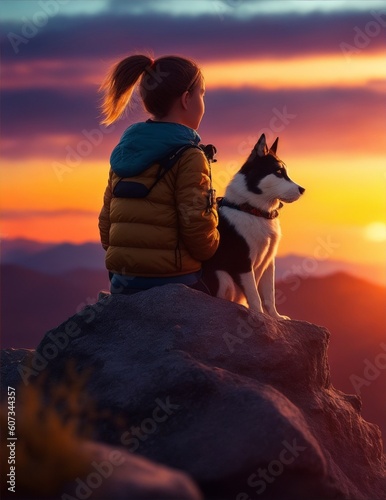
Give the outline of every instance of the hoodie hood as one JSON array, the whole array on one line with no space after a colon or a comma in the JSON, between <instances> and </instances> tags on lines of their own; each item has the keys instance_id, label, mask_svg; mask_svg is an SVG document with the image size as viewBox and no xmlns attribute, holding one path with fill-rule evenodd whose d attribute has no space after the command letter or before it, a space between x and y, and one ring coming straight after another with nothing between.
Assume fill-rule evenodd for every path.
<instances>
[{"instance_id":1,"label":"hoodie hood","mask_svg":"<svg viewBox=\"0 0 386 500\"><path fill-rule=\"evenodd\" d=\"M123 134L118 144L112 152L110 159L111 167L114 173L121 177L132 177L139 174L158 161L175 151L178 147L189 144L196 145L201 141L200 137L195 130L180 124L168 122L158 122L149 120L147 121L134 124L127 128Z\"/></svg>"}]
</instances>

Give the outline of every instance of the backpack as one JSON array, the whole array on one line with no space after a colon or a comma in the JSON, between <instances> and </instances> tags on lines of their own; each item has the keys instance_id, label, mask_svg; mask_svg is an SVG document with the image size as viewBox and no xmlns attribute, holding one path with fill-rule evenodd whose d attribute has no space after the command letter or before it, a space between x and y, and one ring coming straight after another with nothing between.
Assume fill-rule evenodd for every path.
<instances>
[{"instance_id":1,"label":"backpack","mask_svg":"<svg viewBox=\"0 0 386 500\"><path fill-rule=\"evenodd\" d=\"M146 197L171 168L174 166L185 151L190 148L196 148L202 150L207 158L209 163L209 168L211 162L216 162L217 160L213 158L217 150L214 146L210 144L206 146L202 145L187 144L179 148L159 161L159 168L154 183L149 187L147 187L141 183L133 181L125 181L121 178L113 189L113 196L119 198L142 198ZM211 186L209 195L211 199L215 197L215 192L212 188L211 170L210 172L210 180Z\"/></svg>"}]
</instances>

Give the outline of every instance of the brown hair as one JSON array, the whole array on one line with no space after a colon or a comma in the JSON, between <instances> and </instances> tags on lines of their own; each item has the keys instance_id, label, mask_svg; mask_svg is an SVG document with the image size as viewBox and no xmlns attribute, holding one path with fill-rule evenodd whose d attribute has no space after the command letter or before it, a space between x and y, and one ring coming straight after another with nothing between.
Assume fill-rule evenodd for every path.
<instances>
[{"instance_id":1,"label":"brown hair","mask_svg":"<svg viewBox=\"0 0 386 500\"><path fill-rule=\"evenodd\" d=\"M103 124L109 125L118 119L123 113L126 107L130 102L134 88L140 78L139 89L146 110L156 118L163 118L169 111L174 101L186 91L191 91L197 83L202 82L202 75L201 71L194 61L176 56L166 56L154 60L146 55L134 55L126 58L115 65L101 86L100 90L105 93L102 105L102 110L104 117Z\"/></svg>"}]
</instances>

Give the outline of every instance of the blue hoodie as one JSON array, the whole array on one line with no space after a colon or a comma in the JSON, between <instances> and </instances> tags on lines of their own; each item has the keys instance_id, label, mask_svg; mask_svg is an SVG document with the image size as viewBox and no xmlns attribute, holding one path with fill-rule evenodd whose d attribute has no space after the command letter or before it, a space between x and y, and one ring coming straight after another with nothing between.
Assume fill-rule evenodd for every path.
<instances>
[{"instance_id":1,"label":"blue hoodie","mask_svg":"<svg viewBox=\"0 0 386 500\"><path fill-rule=\"evenodd\" d=\"M201 141L200 137L195 130L180 124L168 122L158 122L149 120L147 121L134 124L127 128L123 134L118 144L112 152L110 159L111 167L114 173L120 177L132 177L139 174L158 161L170 154L180 146L189 144L196 145Z\"/></svg>"}]
</instances>

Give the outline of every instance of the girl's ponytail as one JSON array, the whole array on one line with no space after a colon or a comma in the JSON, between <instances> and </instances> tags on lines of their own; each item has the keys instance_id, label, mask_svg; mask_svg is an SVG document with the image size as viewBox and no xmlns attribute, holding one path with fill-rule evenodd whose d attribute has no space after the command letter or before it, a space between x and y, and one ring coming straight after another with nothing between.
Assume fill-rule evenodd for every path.
<instances>
[{"instance_id":1,"label":"girl's ponytail","mask_svg":"<svg viewBox=\"0 0 386 500\"><path fill-rule=\"evenodd\" d=\"M100 91L104 92L104 97L102 105L102 111L105 118L102 123L106 125L110 125L122 115L131 98L135 85L143 73L152 65L153 61L151 58L143 55L134 55L126 58L115 65L110 73L100 87Z\"/></svg>"}]
</instances>

